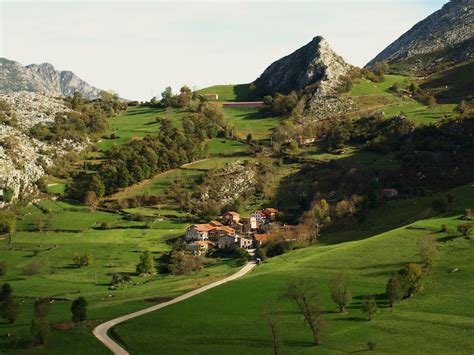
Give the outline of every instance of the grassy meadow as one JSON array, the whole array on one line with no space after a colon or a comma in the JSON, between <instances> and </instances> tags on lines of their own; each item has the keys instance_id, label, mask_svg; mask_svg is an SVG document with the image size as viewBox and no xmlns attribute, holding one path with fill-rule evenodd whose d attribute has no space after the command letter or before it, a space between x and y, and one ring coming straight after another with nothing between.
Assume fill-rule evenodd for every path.
<instances>
[{"instance_id":1,"label":"grassy meadow","mask_svg":"<svg viewBox=\"0 0 474 355\"><path fill-rule=\"evenodd\" d=\"M367 341L376 342L376 351L382 353L471 353L474 349L474 312L470 306L473 287L470 282L470 274L474 272L473 253L473 240L460 237L455 227L460 223L459 214L448 217L427 219L362 240L339 244L321 245L299 250L271 259L242 279L222 286L183 302L117 326L114 332L126 348L135 353L191 353L272 354L271 332L263 320L265 310L273 312L279 319L284 353L337 353L368 352ZM420 293L392 308L388 307L384 294L388 277L407 262L419 262L418 241L427 234L435 237L439 245L438 261L424 280L424 288ZM304 276L309 277L319 287L326 325L321 346L314 347L311 342L312 338L294 304L284 297L287 281ZM332 275L338 272L345 272L351 275L353 299L346 314L338 314L336 305L330 300L329 283ZM362 298L367 295L376 295L379 310L370 323L360 309ZM439 232L442 223L448 226L448 232ZM460 272L449 273L456 267Z\"/></svg>"}]
</instances>

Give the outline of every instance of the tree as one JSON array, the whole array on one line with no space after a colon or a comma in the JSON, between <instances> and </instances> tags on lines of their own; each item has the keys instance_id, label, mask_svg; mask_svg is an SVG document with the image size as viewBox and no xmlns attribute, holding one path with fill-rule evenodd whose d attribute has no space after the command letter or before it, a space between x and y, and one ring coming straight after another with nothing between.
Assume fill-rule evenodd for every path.
<instances>
[{"instance_id":1,"label":"tree","mask_svg":"<svg viewBox=\"0 0 474 355\"><path fill-rule=\"evenodd\" d=\"M10 210L0 210L0 233L12 233L15 231L16 223L16 217L15 213Z\"/></svg>"},{"instance_id":2,"label":"tree","mask_svg":"<svg viewBox=\"0 0 474 355\"><path fill-rule=\"evenodd\" d=\"M473 224L471 223L464 223L466 224L462 224L458 225L457 230L464 236L469 236L471 233L473 226Z\"/></svg>"},{"instance_id":3,"label":"tree","mask_svg":"<svg viewBox=\"0 0 474 355\"><path fill-rule=\"evenodd\" d=\"M350 122L341 121L333 124L330 128L326 139L327 141L327 146L329 150L339 149L344 147L346 143L350 140L351 136L350 129Z\"/></svg>"},{"instance_id":4,"label":"tree","mask_svg":"<svg viewBox=\"0 0 474 355\"><path fill-rule=\"evenodd\" d=\"M422 277L423 275L421 267L417 264L413 263L409 263L402 267L399 271L400 279L402 284L403 294L403 298L408 298L418 292L422 287Z\"/></svg>"},{"instance_id":5,"label":"tree","mask_svg":"<svg viewBox=\"0 0 474 355\"><path fill-rule=\"evenodd\" d=\"M46 344L49 333L50 327L48 318L50 310L50 305L48 299L41 299L34 302L34 313L31 328L31 332L35 340L36 344L42 345Z\"/></svg>"},{"instance_id":6,"label":"tree","mask_svg":"<svg viewBox=\"0 0 474 355\"><path fill-rule=\"evenodd\" d=\"M96 205L98 201L98 197L96 193L93 191L87 191L84 196L84 203L88 206L92 207Z\"/></svg>"},{"instance_id":7,"label":"tree","mask_svg":"<svg viewBox=\"0 0 474 355\"><path fill-rule=\"evenodd\" d=\"M372 320L373 317L377 311L377 305L374 295L364 297L362 304L362 311L368 315L368 321Z\"/></svg>"},{"instance_id":8,"label":"tree","mask_svg":"<svg viewBox=\"0 0 474 355\"><path fill-rule=\"evenodd\" d=\"M386 287L386 295L388 299L390 307L392 307L398 302L403 299L404 295L403 288L400 276L398 273L394 273L389 279L389 280Z\"/></svg>"},{"instance_id":9,"label":"tree","mask_svg":"<svg viewBox=\"0 0 474 355\"><path fill-rule=\"evenodd\" d=\"M161 94L162 99L161 100L161 104L165 107L169 107L171 106L172 96L173 96L171 87L167 87Z\"/></svg>"},{"instance_id":10,"label":"tree","mask_svg":"<svg viewBox=\"0 0 474 355\"><path fill-rule=\"evenodd\" d=\"M339 307L340 313L344 313L347 305L351 302L352 298L351 289L350 291L351 283L351 279L349 275L342 273L338 273L333 276L331 280L330 286L331 292L331 296L333 300Z\"/></svg>"},{"instance_id":11,"label":"tree","mask_svg":"<svg viewBox=\"0 0 474 355\"><path fill-rule=\"evenodd\" d=\"M303 317L306 324L311 330L313 336L314 344L317 345L321 344L322 331L324 327L324 323L322 319L322 312L320 304L320 296L319 292L315 286L313 280L307 279L299 279L294 281L290 281L287 286L287 296L296 303L300 312Z\"/></svg>"},{"instance_id":12,"label":"tree","mask_svg":"<svg viewBox=\"0 0 474 355\"><path fill-rule=\"evenodd\" d=\"M8 283L4 283L0 292L0 318L6 319L10 324L14 323L18 316L19 306L15 301L13 297L13 291L11 287Z\"/></svg>"},{"instance_id":13,"label":"tree","mask_svg":"<svg viewBox=\"0 0 474 355\"><path fill-rule=\"evenodd\" d=\"M89 190L95 192L95 193L99 198L105 195L105 186L102 180L98 174L96 174L92 176L89 187Z\"/></svg>"},{"instance_id":14,"label":"tree","mask_svg":"<svg viewBox=\"0 0 474 355\"><path fill-rule=\"evenodd\" d=\"M7 273L7 269L8 267L7 262L3 261L0 261L0 277L3 276L5 276Z\"/></svg>"},{"instance_id":15,"label":"tree","mask_svg":"<svg viewBox=\"0 0 474 355\"><path fill-rule=\"evenodd\" d=\"M73 302L71 306L72 318L73 321L78 322L82 322L86 320L87 320L87 308L88 304L85 298L81 296L75 300Z\"/></svg>"},{"instance_id":16,"label":"tree","mask_svg":"<svg viewBox=\"0 0 474 355\"><path fill-rule=\"evenodd\" d=\"M424 238L420 240L419 247L421 257L423 266L427 269L432 265L436 257L438 250L436 241L432 236L428 235L424 237Z\"/></svg>"},{"instance_id":17,"label":"tree","mask_svg":"<svg viewBox=\"0 0 474 355\"><path fill-rule=\"evenodd\" d=\"M470 208L466 208L468 209L465 209L463 217L464 220L472 220L472 210Z\"/></svg>"},{"instance_id":18,"label":"tree","mask_svg":"<svg viewBox=\"0 0 474 355\"><path fill-rule=\"evenodd\" d=\"M140 261L136 268L137 273L140 274L147 274L151 275L155 273L156 272L155 263L153 256L151 252L147 250L140 257Z\"/></svg>"},{"instance_id":19,"label":"tree","mask_svg":"<svg viewBox=\"0 0 474 355\"><path fill-rule=\"evenodd\" d=\"M373 67L373 72L377 75L378 75L382 76L388 72L390 68L388 62L386 61L381 61L376 63L375 63Z\"/></svg>"},{"instance_id":20,"label":"tree","mask_svg":"<svg viewBox=\"0 0 474 355\"><path fill-rule=\"evenodd\" d=\"M4 188L4 189L2 198L4 202L9 203L13 200L14 194L14 190L11 188L8 187Z\"/></svg>"},{"instance_id":21,"label":"tree","mask_svg":"<svg viewBox=\"0 0 474 355\"><path fill-rule=\"evenodd\" d=\"M434 96L429 96L426 100L426 105L430 108L434 108L436 105L436 100Z\"/></svg>"},{"instance_id":22,"label":"tree","mask_svg":"<svg viewBox=\"0 0 474 355\"><path fill-rule=\"evenodd\" d=\"M264 312L262 317L266 325L269 329L272 337L272 342L274 355L280 354L281 346L281 341L280 322L276 314L275 315L275 310L272 306L272 309L269 309Z\"/></svg>"}]
</instances>

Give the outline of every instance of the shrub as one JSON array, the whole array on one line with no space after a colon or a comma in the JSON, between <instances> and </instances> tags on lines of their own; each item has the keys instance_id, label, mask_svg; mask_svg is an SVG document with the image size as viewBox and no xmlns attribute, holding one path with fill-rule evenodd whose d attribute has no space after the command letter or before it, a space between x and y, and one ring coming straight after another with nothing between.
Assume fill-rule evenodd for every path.
<instances>
[{"instance_id":1,"label":"shrub","mask_svg":"<svg viewBox=\"0 0 474 355\"><path fill-rule=\"evenodd\" d=\"M466 223L458 225L457 230L464 236L468 236L470 235L474 224L472 223Z\"/></svg>"},{"instance_id":2,"label":"shrub","mask_svg":"<svg viewBox=\"0 0 474 355\"><path fill-rule=\"evenodd\" d=\"M39 260L41 259L34 258L33 260L24 267L24 274L30 276L38 274L41 274L44 270L46 266L46 262L43 260Z\"/></svg>"},{"instance_id":3,"label":"shrub","mask_svg":"<svg viewBox=\"0 0 474 355\"><path fill-rule=\"evenodd\" d=\"M108 221L104 222L102 222L100 228L100 229L104 230L111 229L112 227L112 223Z\"/></svg>"},{"instance_id":4,"label":"shrub","mask_svg":"<svg viewBox=\"0 0 474 355\"><path fill-rule=\"evenodd\" d=\"M368 341L367 344L368 349L371 351L375 350L376 346L376 343L372 341Z\"/></svg>"},{"instance_id":5,"label":"shrub","mask_svg":"<svg viewBox=\"0 0 474 355\"><path fill-rule=\"evenodd\" d=\"M440 231L445 233L448 232L448 226L446 224L442 224L440 228Z\"/></svg>"},{"instance_id":6,"label":"shrub","mask_svg":"<svg viewBox=\"0 0 474 355\"><path fill-rule=\"evenodd\" d=\"M92 263L93 259L91 254L88 253L81 255L78 253L76 253L73 258L73 261L75 265L79 268L84 266L88 266Z\"/></svg>"},{"instance_id":7,"label":"shrub","mask_svg":"<svg viewBox=\"0 0 474 355\"><path fill-rule=\"evenodd\" d=\"M15 213L10 210L0 210L0 233L11 233L15 231L16 221L16 217Z\"/></svg>"}]
</instances>

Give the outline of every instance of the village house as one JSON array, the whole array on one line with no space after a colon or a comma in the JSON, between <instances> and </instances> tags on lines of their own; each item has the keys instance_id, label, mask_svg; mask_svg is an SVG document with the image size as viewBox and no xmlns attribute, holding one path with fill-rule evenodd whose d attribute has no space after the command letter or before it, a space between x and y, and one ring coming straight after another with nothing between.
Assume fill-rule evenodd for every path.
<instances>
[{"instance_id":1,"label":"village house","mask_svg":"<svg viewBox=\"0 0 474 355\"><path fill-rule=\"evenodd\" d=\"M269 240L270 236L271 235L264 233L266 234L255 234L254 237L254 246L258 248L259 247L260 247Z\"/></svg>"},{"instance_id":2,"label":"village house","mask_svg":"<svg viewBox=\"0 0 474 355\"><path fill-rule=\"evenodd\" d=\"M209 224L195 224L188 228L188 229L185 236L186 241L207 240L209 239L209 233L212 229L216 228Z\"/></svg>"},{"instance_id":3,"label":"village house","mask_svg":"<svg viewBox=\"0 0 474 355\"><path fill-rule=\"evenodd\" d=\"M382 189L382 196L385 198L389 199L398 197L398 195L399 195L397 190L393 188Z\"/></svg>"},{"instance_id":4,"label":"village house","mask_svg":"<svg viewBox=\"0 0 474 355\"><path fill-rule=\"evenodd\" d=\"M251 217L255 218L257 226L258 227L259 227L266 222L267 218L267 216L260 210L258 210L251 213Z\"/></svg>"},{"instance_id":5,"label":"village house","mask_svg":"<svg viewBox=\"0 0 474 355\"><path fill-rule=\"evenodd\" d=\"M275 221L278 213L278 210L274 208L270 208L270 207L262 210L262 211L269 221Z\"/></svg>"},{"instance_id":6,"label":"village house","mask_svg":"<svg viewBox=\"0 0 474 355\"><path fill-rule=\"evenodd\" d=\"M215 227L209 231L208 235L210 240L215 241L216 241L220 238L225 235L235 235L235 230L232 228L228 226L224 226L220 225L222 226Z\"/></svg>"},{"instance_id":7,"label":"village house","mask_svg":"<svg viewBox=\"0 0 474 355\"><path fill-rule=\"evenodd\" d=\"M244 217L242 218L241 219L241 223L243 227L241 232L239 233L251 233L255 231L258 228L256 218L254 217Z\"/></svg>"},{"instance_id":8,"label":"village house","mask_svg":"<svg viewBox=\"0 0 474 355\"><path fill-rule=\"evenodd\" d=\"M237 247L246 249L251 248L253 243L252 239L236 235L224 235L223 237L219 238L218 243L218 248L221 249L233 247Z\"/></svg>"},{"instance_id":9,"label":"village house","mask_svg":"<svg viewBox=\"0 0 474 355\"><path fill-rule=\"evenodd\" d=\"M230 211L228 212L227 212L222 215L223 219L225 225L231 225L240 221L240 214L236 212Z\"/></svg>"}]
</instances>

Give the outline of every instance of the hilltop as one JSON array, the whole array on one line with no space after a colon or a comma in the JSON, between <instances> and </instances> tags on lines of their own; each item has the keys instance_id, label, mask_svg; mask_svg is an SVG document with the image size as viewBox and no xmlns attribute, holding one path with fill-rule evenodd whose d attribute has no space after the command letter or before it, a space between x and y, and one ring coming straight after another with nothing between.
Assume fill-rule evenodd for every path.
<instances>
[{"instance_id":1,"label":"hilltop","mask_svg":"<svg viewBox=\"0 0 474 355\"><path fill-rule=\"evenodd\" d=\"M55 69L53 65L49 63L35 64L24 66L17 62L4 58L0 58L0 92L12 92L25 91L57 95L72 96L75 92L79 92L87 99L94 99L99 98L102 90L92 86L70 71L60 71Z\"/></svg>"},{"instance_id":2,"label":"hilltop","mask_svg":"<svg viewBox=\"0 0 474 355\"><path fill-rule=\"evenodd\" d=\"M312 92L317 96L322 97L334 93L335 89L340 85L342 77L348 74L351 69L351 65L347 64L344 60L331 49L327 41L322 36L316 36L312 41L288 55L272 63L254 82L255 89L254 93L258 96L263 96L278 93L287 94L293 91L304 89L309 86L314 86Z\"/></svg>"}]
</instances>

